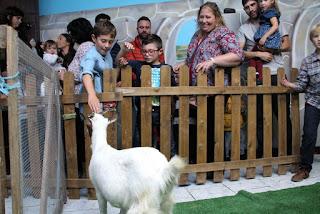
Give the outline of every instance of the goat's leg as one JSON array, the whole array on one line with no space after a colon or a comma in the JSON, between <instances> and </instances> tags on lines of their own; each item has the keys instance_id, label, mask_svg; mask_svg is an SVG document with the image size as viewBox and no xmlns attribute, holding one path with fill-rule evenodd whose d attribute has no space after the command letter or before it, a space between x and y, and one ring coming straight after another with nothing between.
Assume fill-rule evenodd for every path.
<instances>
[{"instance_id":1,"label":"goat's leg","mask_svg":"<svg viewBox=\"0 0 320 214\"><path fill-rule=\"evenodd\" d=\"M162 201L160 206L161 213L166 214L172 214L173 212L174 200L174 196L172 191L167 194L166 194L162 197Z\"/></svg>"},{"instance_id":2,"label":"goat's leg","mask_svg":"<svg viewBox=\"0 0 320 214\"><path fill-rule=\"evenodd\" d=\"M98 201L100 212L100 214L107 214L107 202L101 193L96 190L96 194Z\"/></svg>"}]
</instances>

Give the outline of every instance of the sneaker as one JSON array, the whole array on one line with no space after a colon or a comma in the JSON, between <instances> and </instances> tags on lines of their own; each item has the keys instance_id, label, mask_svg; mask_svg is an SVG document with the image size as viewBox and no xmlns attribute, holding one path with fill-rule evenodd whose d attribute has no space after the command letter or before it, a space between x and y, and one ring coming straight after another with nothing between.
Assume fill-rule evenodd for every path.
<instances>
[{"instance_id":1,"label":"sneaker","mask_svg":"<svg viewBox=\"0 0 320 214\"><path fill-rule=\"evenodd\" d=\"M308 178L309 176L309 172L308 172L303 168L301 168L298 173L293 176L292 175L291 181L295 182L299 182L303 180L304 179Z\"/></svg>"}]
</instances>

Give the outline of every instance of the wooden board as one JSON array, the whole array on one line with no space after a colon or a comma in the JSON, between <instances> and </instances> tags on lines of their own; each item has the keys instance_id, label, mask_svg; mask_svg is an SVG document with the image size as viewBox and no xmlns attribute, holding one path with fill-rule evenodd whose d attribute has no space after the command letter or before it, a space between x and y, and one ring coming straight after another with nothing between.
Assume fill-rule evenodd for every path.
<instances>
[{"instance_id":1,"label":"wooden board","mask_svg":"<svg viewBox=\"0 0 320 214\"><path fill-rule=\"evenodd\" d=\"M73 179L78 179L78 174L77 151L76 128L76 123L75 119L72 119L68 120L64 120L65 130L65 142L66 158L67 174L68 178ZM71 72L68 72L64 73L64 83L63 94L67 94L65 95L71 94L69 95L74 94L74 74ZM69 198L72 199L80 199L79 188L72 188L70 189L69 190ZM74 114L75 112L75 108L74 104L67 104L69 105L64 105L64 114Z\"/></svg>"},{"instance_id":2,"label":"wooden board","mask_svg":"<svg viewBox=\"0 0 320 214\"><path fill-rule=\"evenodd\" d=\"M287 154L287 126L287 112L286 103L286 94L279 94L277 98L278 100L278 156L286 156ZM277 83L278 86L281 86L281 81L285 76L285 70L282 68L278 68ZM287 166L285 165L279 165L278 168L278 175L282 175L286 174L287 170Z\"/></svg>"},{"instance_id":3,"label":"wooden board","mask_svg":"<svg viewBox=\"0 0 320 214\"><path fill-rule=\"evenodd\" d=\"M240 129L241 105L241 95L231 95L232 103L232 111L231 109L232 114L231 139L232 137L231 146L231 161L236 161L240 160ZM241 85L240 78L240 68L238 67L232 69L232 75L231 79L232 81L232 86L239 86ZM239 180L240 178L240 169L232 169L230 172L230 180Z\"/></svg>"},{"instance_id":4,"label":"wooden board","mask_svg":"<svg viewBox=\"0 0 320 214\"><path fill-rule=\"evenodd\" d=\"M161 96L160 99L160 151L166 156L167 160L170 160L171 142L171 130L171 96ZM171 67L167 65L161 67L161 72L160 76L161 82L161 87L164 86L171 86Z\"/></svg>"},{"instance_id":5,"label":"wooden board","mask_svg":"<svg viewBox=\"0 0 320 214\"><path fill-rule=\"evenodd\" d=\"M225 154L224 145L224 112L225 96L223 95L216 95L215 100L215 117L214 133L215 145L214 153L215 151L214 158L214 162L223 162L224 160L224 152ZM224 86L224 69L220 68L216 68L215 73L215 86L213 87L220 87ZM214 182L222 182L223 180L223 175L224 171L216 171L214 172L214 176L213 178Z\"/></svg>"},{"instance_id":6,"label":"wooden board","mask_svg":"<svg viewBox=\"0 0 320 214\"><path fill-rule=\"evenodd\" d=\"M189 96L179 96L179 142L175 142L180 144L179 145L179 156L182 157L187 158L188 161L189 159L189 145L190 143L194 143L195 144L196 142L189 142ZM179 87L184 86L188 86L189 84L189 70L188 66L184 65L179 68ZM181 175L179 181L179 185L187 185L188 183L188 175L189 174L185 173Z\"/></svg>"},{"instance_id":7,"label":"wooden board","mask_svg":"<svg viewBox=\"0 0 320 214\"><path fill-rule=\"evenodd\" d=\"M263 95L263 147L263 156L264 158L268 158L272 157L272 134L269 133L272 133L272 95L270 94L266 94L268 95ZM263 67L263 86L271 86L271 81L270 68ZM272 176L272 166L264 166L263 171L263 176L266 177Z\"/></svg>"},{"instance_id":8,"label":"wooden board","mask_svg":"<svg viewBox=\"0 0 320 214\"><path fill-rule=\"evenodd\" d=\"M197 96L197 163L206 163L207 161L207 95L199 95L201 96ZM199 71L197 79L198 85L199 86L207 86L207 74L205 73L203 74ZM196 183L199 184L204 184L206 181L206 173L200 172L196 174Z\"/></svg>"},{"instance_id":9,"label":"wooden board","mask_svg":"<svg viewBox=\"0 0 320 214\"><path fill-rule=\"evenodd\" d=\"M247 108L248 112L247 119L247 159L250 160L256 159L257 137L257 95L247 95ZM247 73L248 80L247 81L248 86L255 86L256 84L256 71L253 67L249 67ZM250 179L255 178L256 171L255 167L249 167L251 168L247 168L246 174L246 178Z\"/></svg>"},{"instance_id":10,"label":"wooden board","mask_svg":"<svg viewBox=\"0 0 320 214\"><path fill-rule=\"evenodd\" d=\"M152 146L152 126L151 128L152 123L151 110L152 112L151 100L152 102L151 97L141 97L141 103L140 107L141 117L141 137L140 135L141 141L141 146L150 147ZM141 69L141 87L148 88L144 90L151 90L151 67L146 65L143 65Z\"/></svg>"}]
</instances>

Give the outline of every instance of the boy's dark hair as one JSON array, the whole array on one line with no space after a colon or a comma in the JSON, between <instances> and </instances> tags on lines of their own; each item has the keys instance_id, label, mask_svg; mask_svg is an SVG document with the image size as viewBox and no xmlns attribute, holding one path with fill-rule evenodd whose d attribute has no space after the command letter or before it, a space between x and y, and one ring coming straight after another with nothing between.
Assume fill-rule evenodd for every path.
<instances>
[{"instance_id":1,"label":"boy's dark hair","mask_svg":"<svg viewBox=\"0 0 320 214\"><path fill-rule=\"evenodd\" d=\"M1 17L0 24L8 24L10 27L12 23L11 22L13 16L19 16L24 17L24 15L23 11L18 8L14 6L10 6L5 9L5 10L1 12L2 16ZM8 18L9 15L9 20Z\"/></svg>"},{"instance_id":2,"label":"boy's dark hair","mask_svg":"<svg viewBox=\"0 0 320 214\"><path fill-rule=\"evenodd\" d=\"M102 21L97 22L94 27L93 31L93 35L94 33L95 37L97 37L101 35L111 35L111 37L115 38L116 36L116 29L114 25L109 21L105 20L100 20Z\"/></svg>"},{"instance_id":3,"label":"boy's dark hair","mask_svg":"<svg viewBox=\"0 0 320 214\"><path fill-rule=\"evenodd\" d=\"M144 39L142 41L142 45L146 45L151 43L155 43L155 44L159 51L162 47L162 39L157 35L155 34L151 34L149 35Z\"/></svg>"},{"instance_id":4,"label":"boy's dark hair","mask_svg":"<svg viewBox=\"0 0 320 214\"><path fill-rule=\"evenodd\" d=\"M91 24L87 19L83 18L77 18L69 23L67 27L67 30L73 38L76 43L80 44L87 41L92 41L91 36L93 29L92 25Z\"/></svg>"},{"instance_id":5,"label":"boy's dark hair","mask_svg":"<svg viewBox=\"0 0 320 214\"><path fill-rule=\"evenodd\" d=\"M151 22L149 18L145 16L143 16L139 18L137 22L137 26L138 24L141 20L145 20L150 22L150 26L151 24Z\"/></svg>"},{"instance_id":6,"label":"boy's dark hair","mask_svg":"<svg viewBox=\"0 0 320 214\"><path fill-rule=\"evenodd\" d=\"M110 21L111 19L109 15L102 13L98 14L95 18L95 23L96 23L101 20L101 19Z\"/></svg>"},{"instance_id":7,"label":"boy's dark hair","mask_svg":"<svg viewBox=\"0 0 320 214\"><path fill-rule=\"evenodd\" d=\"M56 45L57 47L57 43L55 41L51 40L47 40L44 45L44 50L47 51L45 50L53 45Z\"/></svg>"},{"instance_id":8,"label":"boy's dark hair","mask_svg":"<svg viewBox=\"0 0 320 214\"><path fill-rule=\"evenodd\" d=\"M243 6L250 0L242 0L242 4ZM253 0L256 1L258 3L259 3L258 0Z\"/></svg>"}]
</instances>

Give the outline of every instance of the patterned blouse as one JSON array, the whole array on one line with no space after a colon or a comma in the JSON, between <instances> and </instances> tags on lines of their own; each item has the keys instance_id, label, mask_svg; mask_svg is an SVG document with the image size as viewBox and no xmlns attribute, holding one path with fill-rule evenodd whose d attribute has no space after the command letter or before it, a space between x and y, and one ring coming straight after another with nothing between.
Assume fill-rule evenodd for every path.
<instances>
[{"instance_id":1,"label":"patterned blouse","mask_svg":"<svg viewBox=\"0 0 320 214\"><path fill-rule=\"evenodd\" d=\"M235 54L242 60L244 60L244 53L236 39L235 35L232 31L225 27L220 27L220 28L212 30L208 36L198 45L199 38L198 37L198 31L194 34L188 47L187 58L187 64L190 69L190 83L193 87L197 85L197 75L195 67L200 63L210 59L212 57L222 55L231 52ZM210 86L214 86L215 84L214 75L215 65L208 70L208 74L207 85ZM225 73L225 85L230 85L230 82L227 73Z\"/></svg>"},{"instance_id":2,"label":"patterned blouse","mask_svg":"<svg viewBox=\"0 0 320 214\"><path fill-rule=\"evenodd\" d=\"M74 73L75 87L75 94L79 94L82 86L82 84L80 81L80 65L83 58L88 50L93 46L93 42L89 41L82 43L78 48L74 57L68 68L68 71L70 71Z\"/></svg>"}]
</instances>

